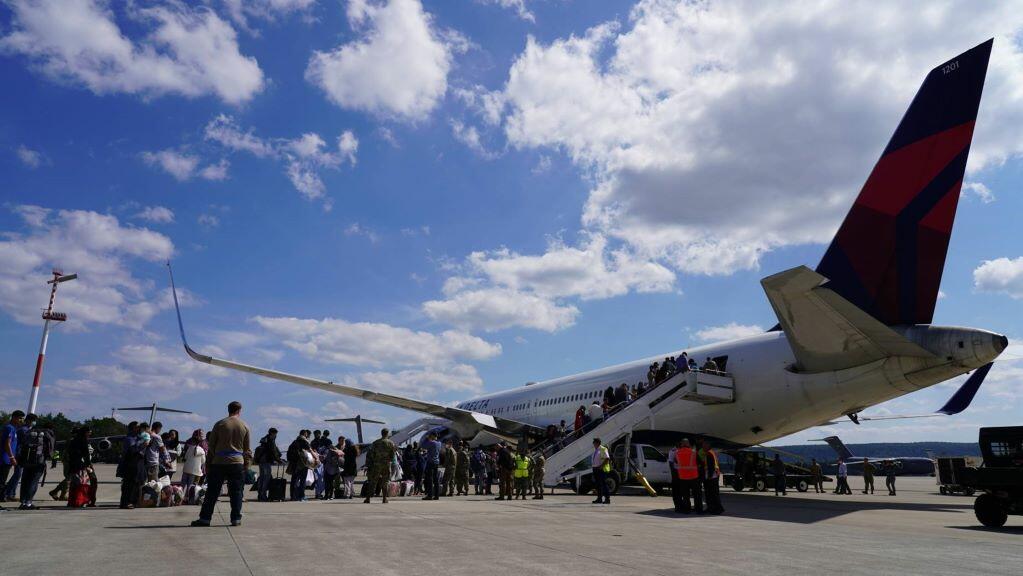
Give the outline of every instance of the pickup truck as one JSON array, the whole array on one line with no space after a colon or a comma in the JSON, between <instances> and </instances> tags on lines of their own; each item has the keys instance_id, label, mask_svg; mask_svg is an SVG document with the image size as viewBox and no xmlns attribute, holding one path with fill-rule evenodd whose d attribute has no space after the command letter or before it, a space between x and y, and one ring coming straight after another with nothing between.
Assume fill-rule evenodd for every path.
<instances>
[{"instance_id":1,"label":"pickup truck","mask_svg":"<svg viewBox=\"0 0 1023 576\"><path fill-rule=\"evenodd\" d=\"M612 470L607 479L610 494L616 494L622 485L641 486L635 477L634 471L638 470L655 490L669 488L671 484L671 475L667 456L652 445L635 443L629 446L629 459L625 458L625 444L616 444L612 450ZM587 461L579 463L572 474L565 476L563 479L571 483L577 493L586 494L594 489L591 470Z\"/></svg>"}]
</instances>

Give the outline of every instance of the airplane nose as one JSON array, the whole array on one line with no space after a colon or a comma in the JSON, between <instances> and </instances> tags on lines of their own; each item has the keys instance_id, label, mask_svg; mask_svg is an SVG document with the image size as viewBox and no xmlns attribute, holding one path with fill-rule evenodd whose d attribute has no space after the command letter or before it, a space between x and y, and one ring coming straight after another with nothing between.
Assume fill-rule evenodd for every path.
<instances>
[{"instance_id":1,"label":"airplane nose","mask_svg":"<svg viewBox=\"0 0 1023 576\"><path fill-rule=\"evenodd\" d=\"M1008 347L1008 340L1006 336L1002 335L995 335L994 338L994 346L996 350L996 353L1000 354L1003 351Z\"/></svg>"}]
</instances>

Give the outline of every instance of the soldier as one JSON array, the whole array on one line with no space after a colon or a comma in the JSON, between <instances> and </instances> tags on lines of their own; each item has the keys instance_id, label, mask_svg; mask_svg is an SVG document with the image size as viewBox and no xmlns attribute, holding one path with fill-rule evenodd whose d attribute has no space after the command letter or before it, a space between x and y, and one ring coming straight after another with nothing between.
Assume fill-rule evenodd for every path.
<instances>
[{"instance_id":1,"label":"soldier","mask_svg":"<svg viewBox=\"0 0 1023 576\"><path fill-rule=\"evenodd\" d=\"M453 448L451 439L444 440L443 457L443 464L444 468L443 485L440 493L449 497L454 495L455 477L455 470L457 462L457 454Z\"/></svg>"},{"instance_id":2,"label":"soldier","mask_svg":"<svg viewBox=\"0 0 1023 576\"><path fill-rule=\"evenodd\" d=\"M545 458L542 453L538 453L532 460L531 475L532 484L535 494L532 499L539 500L543 500L544 487L543 482L544 478Z\"/></svg>"},{"instance_id":3,"label":"soldier","mask_svg":"<svg viewBox=\"0 0 1023 576\"><path fill-rule=\"evenodd\" d=\"M389 438L389 430L385 427L381 432L381 437L373 442L369 450L368 458L371 462L367 477L367 495L363 503L370 503L373 496L378 488L383 487L383 503L388 503L387 490L387 484L390 480L391 472L390 467L398 448Z\"/></svg>"},{"instance_id":4,"label":"soldier","mask_svg":"<svg viewBox=\"0 0 1023 576\"><path fill-rule=\"evenodd\" d=\"M467 449L467 443L461 443L456 454L455 483L455 488L458 495L468 495L469 481L469 455Z\"/></svg>"}]
</instances>

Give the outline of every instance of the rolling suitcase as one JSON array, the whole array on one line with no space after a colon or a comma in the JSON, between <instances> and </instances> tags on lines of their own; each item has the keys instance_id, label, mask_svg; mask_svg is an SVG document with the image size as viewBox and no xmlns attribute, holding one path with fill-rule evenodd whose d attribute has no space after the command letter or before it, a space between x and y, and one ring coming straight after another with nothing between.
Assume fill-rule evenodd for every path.
<instances>
[{"instance_id":1,"label":"rolling suitcase","mask_svg":"<svg viewBox=\"0 0 1023 576\"><path fill-rule=\"evenodd\" d=\"M280 464L277 468L277 473L275 477L270 480L267 497L269 501L284 501L288 484L288 483L281 473L281 468Z\"/></svg>"},{"instance_id":2,"label":"rolling suitcase","mask_svg":"<svg viewBox=\"0 0 1023 576\"><path fill-rule=\"evenodd\" d=\"M389 498L398 496L400 492L400 482L392 482L387 482L386 491L387 497Z\"/></svg>"}]
</instances>

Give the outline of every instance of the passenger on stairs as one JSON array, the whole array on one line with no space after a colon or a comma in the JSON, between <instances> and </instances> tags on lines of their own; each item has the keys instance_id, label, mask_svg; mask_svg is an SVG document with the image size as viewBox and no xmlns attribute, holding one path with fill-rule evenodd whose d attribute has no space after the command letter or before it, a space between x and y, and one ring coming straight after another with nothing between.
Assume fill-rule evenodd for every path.
<instances>
[{"instance_id":1,"label":"passenger on stairs","mask_svg":"<svg viewBox=\"0 0 1023 576\"><path fill-rule=\"evenodd\" d=\"M597 400L594 400L589 409L588 414L591 420L589 424L590 428L597 426L604 416L604 410Z\"/></svg>"}]
</instances>

